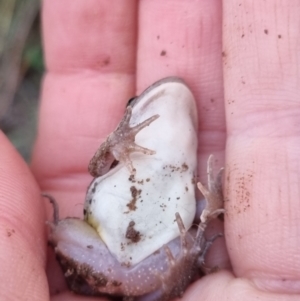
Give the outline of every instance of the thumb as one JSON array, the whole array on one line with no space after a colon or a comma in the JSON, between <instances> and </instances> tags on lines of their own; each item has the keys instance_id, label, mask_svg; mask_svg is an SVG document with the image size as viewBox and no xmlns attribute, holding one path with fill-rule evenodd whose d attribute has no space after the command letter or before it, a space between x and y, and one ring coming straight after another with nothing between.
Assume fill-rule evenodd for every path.
<instances>
[{"instance_id":1,"label":"thumb","mask_svg":"<svg viewBox=\"0 0 300 301\"><path fill-rule=\"evenodd\" d=\"M48 300L48 286L45 272L46 250L46 240L44 206L40 195L40 191L28 167L1 131L0 134L0 143L1 147L0 164L0 231L1 235L0 252L0 260L1 264L0 277L0 300Z\"/></svg>"}]
</instances>

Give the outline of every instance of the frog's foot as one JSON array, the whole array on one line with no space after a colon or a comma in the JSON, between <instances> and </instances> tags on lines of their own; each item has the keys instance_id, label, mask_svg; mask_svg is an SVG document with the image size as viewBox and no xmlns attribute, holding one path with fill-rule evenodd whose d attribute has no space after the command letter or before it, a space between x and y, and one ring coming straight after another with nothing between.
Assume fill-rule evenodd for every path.
<instances>
[{"instance_id":1,"label":"frog's foot","mask_svg":"<svg viewBox=\"0 0 300 301\"><path fill-rule=\"evenodd\" d=\"M208 250L216 238L220 237L220 233L216 235L209 240L205 240L204 236L204 232L206 228L206 223L200 223L195 237L185 229L184 225L179 213L176 213L176 219L180 233L181 246L179 253L175 258L168 246L164 246L165 251L168 264L168 269L163 273L157 273L157 277L160 279L161 285L161 289L157 300L163 301L172 299L177 297L181 297L188 286L195 278L198 274L199 268L203 266L205 256Z\"/></svg>"},{"instance_id":2,"label":"frog's foot","mask_svg":"<svg viewBox=\"0 0 300 301\"><path fill-rule=\"evenodd\" d=\"M210 155L208 161L207 165L208 183L208 189L199 182L197 184L198 188L204 196L206 200L206 206L202 213L200 217L201 223L205 224L211 219L215 218L220 214L225 212L223 205L222 182L222 178L223 168L220 169L216 177L215 177L213 169L213 155Z\"/></svg>"},{"instance_id":3,"label":"frog's foot","mask_svg":"<svg viewBox=\"0 0 300 301\"><path fill-rule=\"evenodd\" d=\"M198 258L197 262L197 266L206 274L208 274L218 270L219 268L216 266L212 268L210 268L204 267L205 257L207 253L207 252L213 243L216 239L223 236L223 234L222 233L218 233L216 234L208 240L205 240L205 243L200 255ZM201 234L203 238L203 233L201 233Z\"/></svg>"},{"instance_id":4,"label":"frog's foot","mask_svg":"<svg viewBox=\"0 0 300 301\"><path fill-rule=\"evenodd\" d=\"M135 169L130 158L130 153L135 152L140 152L146 155L151 155L155 154L155 151L145 148L135 144L135 136L144 128L149 125L155 120L159 117L159 115L155 115L136 125L131 128L129 124L132 113L132 109L129 105L126 110L125 114L115 131L108 136L105 142L101 144L101 145L91 160L88 169L91 175L95 177L100 176L106 173L110 167L112 163L116 160L124 164L128 169L131 174L135 174Z\"/></svg>"}]
</instances>

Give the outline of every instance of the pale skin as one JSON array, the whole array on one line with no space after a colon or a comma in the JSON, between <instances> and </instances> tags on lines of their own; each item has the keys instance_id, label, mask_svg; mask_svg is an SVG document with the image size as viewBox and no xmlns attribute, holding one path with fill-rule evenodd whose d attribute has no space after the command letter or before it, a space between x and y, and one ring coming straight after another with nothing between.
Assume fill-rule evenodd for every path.
<instances>
[{"instance_id":1,"label":"pale skin","mask_svg":"<svg viewBox=\"0 0 300 301\"><path fill-rule=\"evenodd\" d=\"M123 114L126 101L160 78L172 75L183 77L193 91L198 102L199 124L199 174L202 182L206 183L206 162L210 153L215 155L217 167L225 166L225 229L226 247L222 239L215 242L206 261L208 266L229 267L229 257L232 269L222 270L201 279L189 287L181 300L239 300L241 295L244 300L298 300L300 296L300 201L299 177L300 155L299 118L300 5L299 1L233 1L144 1L120 1L117 5L105 0L74 1L44 0L43 7L44 39L47 70L41 96L39 132L33 153L31 168L29 169L5 137L0 135L1 154L0 159L1 254L0 300L92 300L87 297L74 295L67 290L59 268L51 254L47 258L47 237L44 220L51 218L51 208L40 195L41 191L51 193L59 203L61 216L81 216L85 192L91 178L87 172L88 163L98 146L117 124ZM218 223L211 232L221 231L221 227Z\"/></svg>"}]
</instances>

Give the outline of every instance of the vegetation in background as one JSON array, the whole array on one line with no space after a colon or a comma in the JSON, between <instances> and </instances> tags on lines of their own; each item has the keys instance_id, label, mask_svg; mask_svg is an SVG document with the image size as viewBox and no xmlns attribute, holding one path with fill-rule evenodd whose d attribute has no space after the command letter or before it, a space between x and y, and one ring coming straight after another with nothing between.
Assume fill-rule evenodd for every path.
<instances>
[{"instance_id":1,"label":"vegetation in background","mask_svg":"<svg viewBox=\"0 0 300 301\"><path fill-rule=\"evenodd\" d=\"M26 160L30 159L31 148L35 137L36 130L37 108L41 78L44 70L42 50L40 34L40 21L39 16L40 0L1 0L0 3L0 127L5 133Z\"/></svg>"}]
</instances>

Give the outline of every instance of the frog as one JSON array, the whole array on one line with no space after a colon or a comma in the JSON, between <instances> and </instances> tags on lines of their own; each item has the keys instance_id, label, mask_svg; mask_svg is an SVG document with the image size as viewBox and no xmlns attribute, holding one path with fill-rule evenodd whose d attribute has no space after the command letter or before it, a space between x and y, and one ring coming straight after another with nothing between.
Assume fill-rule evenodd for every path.
<instances>
[{"instance_id":1,"label":"frog","mask_svg":"<svg viewBox=\"0 0 300 301\"><path fill-rule=\"evenodd\" d=\"M129 101L122 119L117 127L100 146L90 161L88 169L93 179L87 190L82 219L71 217L60 219L58 205L55 199L46 194L53 206L53 221L48 222L50 228L49 241L53 247L70 289L76 293L85 295L121 297L125 300L157 301L167 301L176 297L181 297L188 286L198 277L208 250L220 233L218 233L209 239L205 238L205 230L210 221L223 213L222 176L223 168L216 173L213 166L213 155L208 158L207 167L208 183L207 187L196 181L197 159L197 141L198 121L196 103L190 88L180 77L166 77L154 83L138 96ZM206 200L197 226L194 222L197 210L196 189L200 190Z\"/></svg>"}]
</instances>

